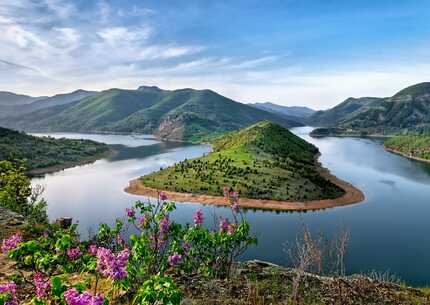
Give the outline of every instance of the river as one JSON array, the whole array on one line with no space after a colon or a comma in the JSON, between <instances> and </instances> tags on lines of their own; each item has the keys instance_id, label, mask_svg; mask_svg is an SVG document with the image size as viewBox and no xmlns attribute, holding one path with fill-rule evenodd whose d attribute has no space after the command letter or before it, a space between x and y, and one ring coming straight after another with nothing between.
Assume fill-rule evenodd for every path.
<instances>
[{"instance_id":1,"label":"river","mask_svg":"<svg viewBox=\"0 0 430 305\"><path fill-rule=\"evenodd\" d=\"M360 204L304 213L284 213L255 210L246 210L246 216L259 240L258 246L250 248L244 255L244 259L256 258L286 265L288 257L284 250L287 244L293 243L305 223L315 235L320 232L329 238L343 227L349 229L351 236L346 261L347 273L378 271L390 271L411 285L430 285L430 165L408 159L386 152L377 140L358 138L323 138L315 139L308 136L312 128L304 127L291 130L316 146L321 150L320 162L335 175L351 183L362 190L367 198ZM86 138L114 145L118 153L89 165L80 166L33 179L32 184L40 184L45 187L44 197L48 202L48 212L50 219L69 215L79 222L81 234L85 237L89 231L94 232L100 222L112 223L116 217L123 217L125 208L140 197L127 194L122 190L131 179L188 158L198 157L211 151L208 145L192 145L181 143L161 142L149 135L108 135L56 133L50 135L55 137ZM181 223L192 222L192 214L200 204L179 204L172 218ZM228 209L221 207L203 206L207 225L213 225L213 215L229 215Z\"/></svg>"}]
</instances>

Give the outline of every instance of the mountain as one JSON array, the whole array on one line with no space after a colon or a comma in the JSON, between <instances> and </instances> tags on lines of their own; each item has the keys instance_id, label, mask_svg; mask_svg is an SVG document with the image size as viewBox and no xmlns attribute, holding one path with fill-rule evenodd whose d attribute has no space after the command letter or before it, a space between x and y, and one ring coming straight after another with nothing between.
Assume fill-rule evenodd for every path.
<instances>
[{"instance_id":1,"label":"mountain","mask_svg":"<svg viewBox=\"0 0 430 305\"><path fill-rule=\"evenodd\" d=\"M259 103L249 104L257 108L268 111L294 117L302 118L306 118L310 116L316 112L316 111L310 108L301 106L283 106L276 104L268 102L263 102L265 103Z\"/></svg>"},{"instance_id":2,"label":"mountain","mask_svg":"<svg viewBox=\"0 0 430 305\"><path fill-rule=\"evenodd\" d=\"M308 118L308 122L312 125L317 126L329 126L335 124L339 122L350 115L355 111L368 104L381 99L374 97L369 97L355 98L351 97L334 107L327 110L322 111L318 111L313 114Z\"/></svg>"},{"instance_id":3,"label":"mountain","mask_svg":"<svg viewBox=\"0 0 430 305\"><path fill-rule=\"evenodd\" d=\"M62 105L70 103L81 99L90 96L97 94L97 92L91 91L87 91L80 89L70 93L59 94L49 97L41 97L35 98L33 97L23 96L22 102L13 104L5 105L0 105L0 118L4 118L20 116L26 114L33 112L37 110L46 108L58 105Z\"/></svg>"},{"instance_id":4,"label":"mountain","mask_svg":"<svg viewBox=\"0 0 430 305\"><path fill-rule=\"evenodd\" d=\"M25 105L29 104L39 99L44 98L42 97L33 97L26 95L17 94L10 92L0 91L0 106L8 106Z\"/></svg>"},{"instance_id":5,"label":"mountain","mask_svg":"<svg viewBox=\"0 0 430 305\"><path fill-rule=\"evenodd\" d=\"M228 134L213 142L213 151L208 155L195 159L183 161L160 171L141 177L140 181L145 187L176 192L222 196L224 186L230 186L240 192L240 196L246 198L297 201L303 201L326 198L336 198L342 195L344 191L321 176L315 161L318 151L316 147L295 135L281 126L268 121L263 121L246 128Z\"/></svg>"},{"instance_id":6,"label":"mountain","mask_svg":"<svg viewBox=\"0 0 430 305\"><path fill-rule=\"evenodd\" d=\"M43 131L129 132L152 133L164 138L178 140L197 141L206 137L238 129L262 120L269 120L287 127L302 126L298 121L287 119L283 116L255 108L232 100L209 90L182 89L170 91L152 87L142 86L135 90L110 89L68 104L58 105L38 110L22 116L1 120L0 124L22 130Z\"/></svg>"},{"instance_id":7,"label":"mountain","mask_svg":"<svg viewBox=\"0 0 430 305\"><path fill-rule=\"evenodd\" d=\"M13 162L24 163L27 169L34 173L47 171L47 168L58 169L64 168L93 161L107 153L110 149L107 145L88 140L55 139L50 137L39 137L33 136L20 132L0 127L0 160L7 160Z\"/></svg>"},{"instance_id":8,"label":"mountain","mask_svg":"<svg viewBox=\"0 0 430 305\"><path fill-rule=\"evenodd\" d=\"M339 120L331 123L330 127L334 127L335 134L341 133L346 135L351 134L368 135L389 134L393 134L401 132L419 132L428 131L430 127L430 82L424 82L408 87L400 91L391 97L378 99L372 101L353 111ZM313 134L318 136L319 130L315 130Z\"/></svg>"}]
</instances>

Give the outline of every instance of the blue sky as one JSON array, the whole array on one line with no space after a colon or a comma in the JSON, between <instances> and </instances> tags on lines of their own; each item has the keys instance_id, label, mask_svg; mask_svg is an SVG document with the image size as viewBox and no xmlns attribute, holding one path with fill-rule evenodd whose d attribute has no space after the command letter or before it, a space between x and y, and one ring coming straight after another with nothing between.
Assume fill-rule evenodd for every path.
<instances>
[{"instance_id":1,"label":"blue sky","mask_svg":"<svg viewBox=\"0 0 430 305\"><path fill-rule=\"evenodd\" d=\"M35 95L47 95L79 89L102 90L112 87L133 88L143 84L169 89L186 87L209 88L242 102L270 101L286 105L306 105L320 109L332 106L350 96L389 96L404 87L422 81L430 81L430 1L348 0L220 1L188 0L184 1L90 0L67 1L63 0L1 0L0 8L0 89Z\"/></svg>"}]
</instances>

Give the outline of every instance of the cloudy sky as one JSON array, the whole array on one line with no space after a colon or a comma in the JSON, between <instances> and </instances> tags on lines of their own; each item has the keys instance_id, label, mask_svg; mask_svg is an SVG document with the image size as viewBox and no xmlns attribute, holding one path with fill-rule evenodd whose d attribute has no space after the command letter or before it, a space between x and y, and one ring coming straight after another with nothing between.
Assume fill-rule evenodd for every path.
<instances>
[{"instance_id":1,"label":"cloudy sky","mask_svg":"<svg viewBox=\"0 0 430 305\"><path fill-rule=\"evenodd\" d=\"M134 88L144 84L169 89L188 87L209 88L242 102L270 101L286 105L306 105L320 109L329 107L350 96L390 96L403 87L419 82L430 80L430 1L426 0L282 0L278 1L182 0L0 0L0 90L36 95L49 95L78 89L101 90L113 87Z\"/></svg>"}]
</instances>

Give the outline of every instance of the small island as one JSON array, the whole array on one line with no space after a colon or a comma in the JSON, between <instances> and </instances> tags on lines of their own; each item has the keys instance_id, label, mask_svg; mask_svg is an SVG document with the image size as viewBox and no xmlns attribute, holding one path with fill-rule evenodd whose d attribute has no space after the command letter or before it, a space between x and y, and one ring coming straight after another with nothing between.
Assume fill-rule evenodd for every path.
<instances>
[{"instance_id":1,"label":"small island","mask_svg":"<svg viewBox=\"0 0 430 305\"><path fill-rule=\"evenodd\" d=\"M228 186L240 193L239 204L244 207L283 210L305 210L325 208L355 203L365 200L362 192L346 182L339 180L321 167L317 160L319 153L317 148L284 128L269 121L264 121L228 134L213 142L212 146L213 150L210 154L196 159L182 161L172 166L131 181L126 191L133 194L156 197L159 190L166 191L172 200L222 205L227 204L223 194L223 187Z\"/></svg>"},{"instance_id":2,"label":"small island","mask_svg":"<svg viewBox=\"0 0 430 305\"><path fill-rule=\"evenodd\" d=\"M38 175L57 171L68 168L93 162L113 152L108 145L89 140L79 140L62 138L58 139L50 137L38 137L17 131L0 127L0 160L7 160L24 166L30 175Z\"/></svg>"}]
</instances>

